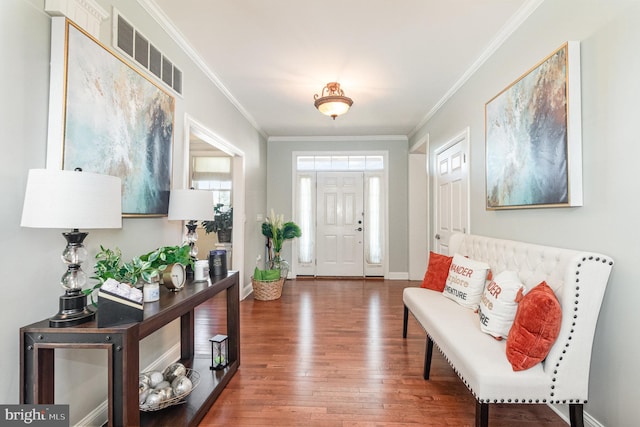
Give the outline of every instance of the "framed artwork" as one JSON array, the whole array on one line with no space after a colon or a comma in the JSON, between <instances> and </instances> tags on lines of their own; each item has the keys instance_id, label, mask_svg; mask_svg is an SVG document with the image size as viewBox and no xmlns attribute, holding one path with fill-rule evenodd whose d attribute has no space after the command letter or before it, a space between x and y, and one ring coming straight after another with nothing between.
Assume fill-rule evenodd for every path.
<instances>
[{"instance_id":1,"label":"framed artwork","mask_svg":"<svg viewBox=\"0 0 640 427\"><path fill-rule=\"evenodd\" d=\"M527 208L582 206L581 112L580 89L580 65L579 42L567 42L525 74L485 104L486 178L486 208L490 210Z\"/></svg>"},{"instance_id":2,"label":"framed artwork","mask_svg":"<svg viewBox=\"0 0 640 427\"><path fill-rule=\"evenodd\" d=\"M173 130L175 99L151 80L136 70L72 22L63 18L64 22L64 73L56 79L55 65L52 60L52 87L56 80L62 80L62 112L54 108L54 116L62 117L49 128L49 144L54 144L54 149L48 149L48 163L53 162L63 169L70 170L81 168L86 171L117 176L122 179L122 207L124 216L167 216L172 167ZM55 152L56 139L60 140L61 152ZM54 52L53 45L60 37L52 36L52 59Z\"/></svg>"}]
</instances>

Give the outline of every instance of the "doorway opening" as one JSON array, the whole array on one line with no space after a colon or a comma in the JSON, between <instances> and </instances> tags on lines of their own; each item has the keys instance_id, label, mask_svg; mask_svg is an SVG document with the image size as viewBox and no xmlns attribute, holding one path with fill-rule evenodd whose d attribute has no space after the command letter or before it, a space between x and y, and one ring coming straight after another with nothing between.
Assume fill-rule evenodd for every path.
<instances>
[{"instance_id":1,"label":"doorway opening","mask_svg":"<svg viewBox=\"0 0 640 427\"><path fill-rule=\"evenodd\" d=\"M186 115L186 134L184 152L184 188L191 188L211 190L214 195L214 204L221 204L224 211L233 207L232 218L231 242L219 242L216 233L207 234L201 225L198 229L199 239L199 246L203 249L203 253L197 256L201 259L207 259L209 249L223 249L227 251L227 265L229 269L238 270L240 275L240 283L244 283L242 263L244 258L244 223L241 219L244 211L245 189L244 164L244 153L236 147L215 134L193 118Z\"/></svg>"},{"instance_id":2,"label":"doorway opening","mask_svg":"<svg viewBox=\"0 0 640 427\"><path fill-rule=\"evenodd\" d=\"M294 241L293 256L294 275L305 276L350 277L384 277L387 273L387 210L386 194L388 186L386 165L387 152L304 153L294 153L294 207L294 219L301 228L302 236Z\"/></svg>"},{"instance_id":3,"label":"doorway opening","mask_svg":"<svg viewBox=\"0 0 640 427\"><path fill-rule=\"evenodd\" d=\"M469 221L469 159L468 160L470 130L467 128L443 144L434 151L434 178L433 182L434 196L434 211L435 233L433 237L433 245L434 251L443 254L449 254L449 238L452 233L468 233L470 228Z\"/></svg>"}]
</instances>

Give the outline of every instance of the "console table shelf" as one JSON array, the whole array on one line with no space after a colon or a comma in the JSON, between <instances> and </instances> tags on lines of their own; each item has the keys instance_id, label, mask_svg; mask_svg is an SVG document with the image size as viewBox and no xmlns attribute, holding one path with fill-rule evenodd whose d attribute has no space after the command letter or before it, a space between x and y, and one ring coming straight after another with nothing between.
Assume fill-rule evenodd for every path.
<instances>
[{"instance_id":1,"label":"console table shelf","mask_svg":"<svg viewBox=\"0 0 640 427\"><path fill-rule=\"evenodd\" d=\"M54 350L58 348L102 349L108 351L109 426L148 426L171 425L189 426L198 424L238 369L240 362L239 287L237 272L232 272L225 278L219 279L210 285L206 282L188 282L181 291L174 293L162 288L159 301L145 304L142 322L103 328L98 328L95 320L78 326L63 328L50 328L48 319L21 328L20 403L29 404L54 404ZM200 383L188 397L186 403L153 412L140 412L138 402L139 341L179 317L180 319L181 362L200 373ZM229 365L222 371L210 371L210 357L195 356L194 308L226 290L226 305Z\"/></svg>"}]
</instances>

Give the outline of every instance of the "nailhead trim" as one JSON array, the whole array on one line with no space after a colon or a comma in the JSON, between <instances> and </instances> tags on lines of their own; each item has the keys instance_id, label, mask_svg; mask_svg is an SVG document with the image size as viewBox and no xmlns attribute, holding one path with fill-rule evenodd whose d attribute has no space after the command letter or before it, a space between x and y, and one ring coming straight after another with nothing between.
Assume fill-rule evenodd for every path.
<instances>
[{"instance_id":1,"label":"nailhead trim","mask_svg":"<svg viewBox=\"0 0 640 427\"><path fill-rule=\"evenodd\" d=\"M428 333L424 327L422 327L426 334L431 339L445 359L479 403L491 403L491 399L480 399L474 390L470 386L467 380L461 376L461 374L446 355ZM577 312L579 303L580 293L579 278L580 272L579 268L575 273L576 277L575 282L575 292L574 311L573 320L578 318ZM552 399L548 400L546 399L535 399L535 404L542 403L559 404L561 403L566 404L568 400L556 400ZM567 341L571 341L575 332L576 322L573 321ZM608 263L611 266L615 263L611 260L606 260L605 258L595 257L596 262ZM534 403L532 399L514 399L513 403ZM588 400L570 399L569 403L586 404ZM552 376L551 390L555 390L555 385L557 378ZM566 342L561 354L565 355L570 343ZM556 368L553 372L554 375L558 375L558 369L561 363L557 362L555 366ZM505 399L493 399L493 403L505 403ZM550 394L551 397L555 396L555 392L551 391ZM591 255L588 259L591 261L595 259ZM582 263L578 263L576 267L581 268ZM559 356L559 361L563 361L563 356ZM507 399L507 403L511 403L513 399ZM586 256L581 262L587 262Z\"/></svg>"}]
</instances>

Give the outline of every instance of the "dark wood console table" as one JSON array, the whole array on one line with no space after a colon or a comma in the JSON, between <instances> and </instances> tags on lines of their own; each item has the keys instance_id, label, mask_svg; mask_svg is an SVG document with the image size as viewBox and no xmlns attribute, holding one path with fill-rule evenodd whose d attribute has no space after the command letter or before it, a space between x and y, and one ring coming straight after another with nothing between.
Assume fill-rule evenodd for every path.
<instances>
[{"instance_id":1,"label":"dark wood console table","mask_svg":"<svg viewBox=\"0 0 640 427\"><path fill-rule=\"evenodd\" d=\"M20 328L21 347L20 379L20 404L54 404L54 349L105 349L108 353L108 400L109 426L149 426L162 425L189 426L198 424L238 369L240 363L239 276L237 272L232 273L210 285L206 282L188 282L180 292L172 293L162 287L160 301L144 304L144 318L141 322L98 329L96 320L75 327L59 328L50 328L48 319ZM200 383L188 397L186 403L153 412L140 412L138 400L139 341L179 317L180 319L181 362L200 373ZM229 364L224 370L210 371L211 358L208 354L204 357L195 357L194 324L194 309L219 293L226 290L227 327Z\"/></svg>"}]
</instances>

